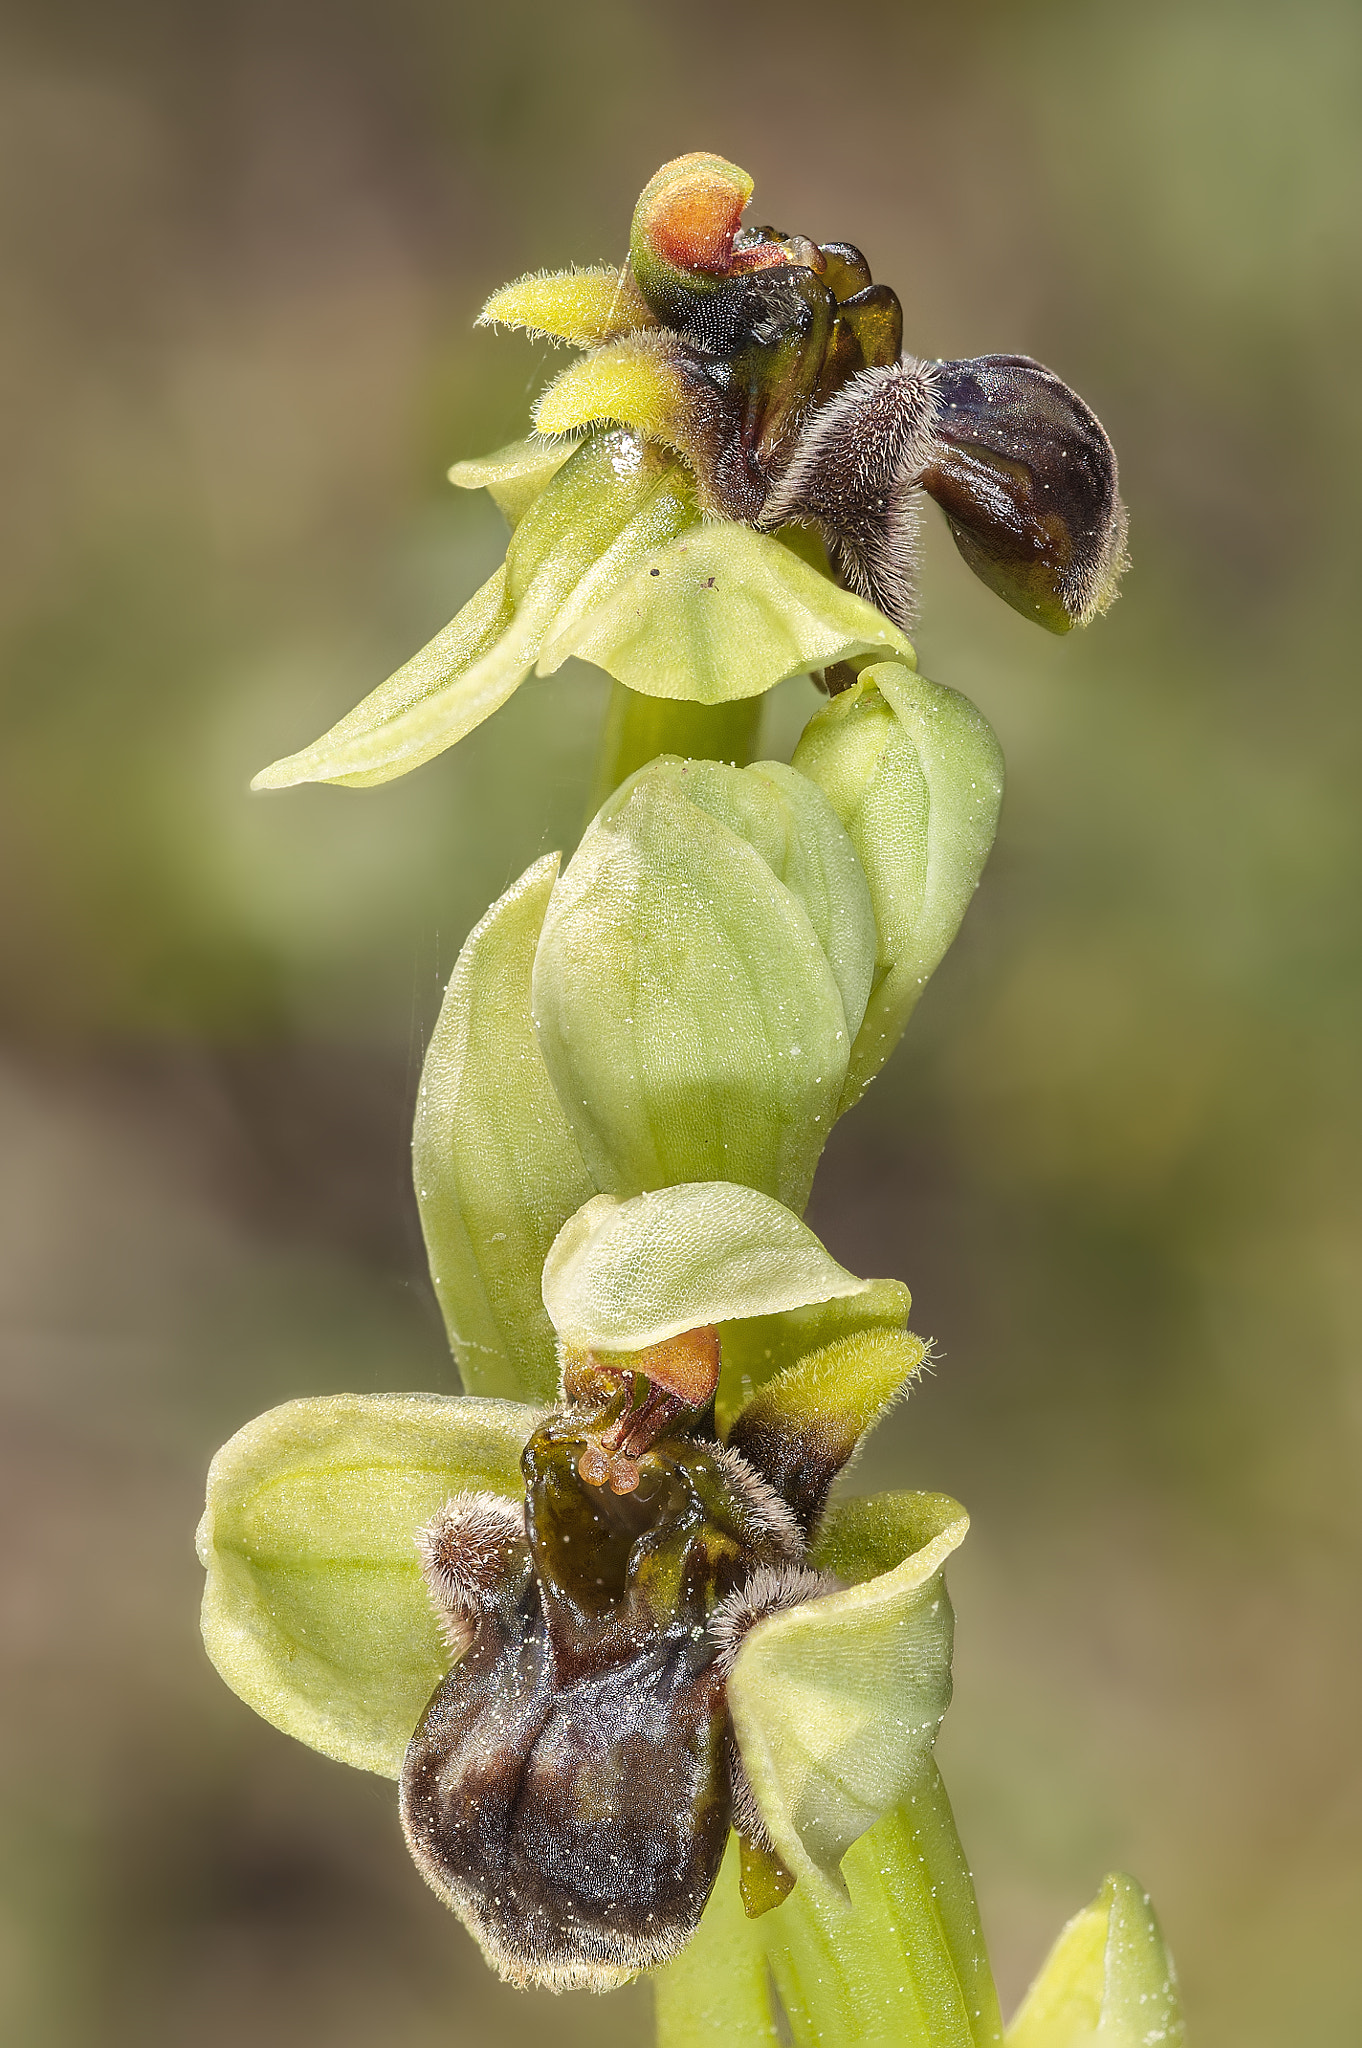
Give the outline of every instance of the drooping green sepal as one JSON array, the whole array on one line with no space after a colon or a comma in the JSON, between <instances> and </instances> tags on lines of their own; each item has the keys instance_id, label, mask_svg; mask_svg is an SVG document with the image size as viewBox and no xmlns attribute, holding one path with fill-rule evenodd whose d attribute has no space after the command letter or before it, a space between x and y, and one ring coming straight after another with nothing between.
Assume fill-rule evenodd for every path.
<instances>
[{"instance_id":1,"label":"drooping green sepal","mask_svg":"<svg viewBox=\"0 0 1362 2048\"><path fill-rule=\"evenodd\" d=\"M829 1862L841 1837L878 1806L889 1780L900 1776L899 1796L842 1854L834 1882L795 1831L807 1868L785 1903L753 1920L746 1915L739 1890L736 1838L693 1943L656 1978L659 2048L826 2048L833 2043L892 2043L895 2048L1001 2048L1002 2025L971 1880L946 1794L928 1748L948 1687L950 1612L940 1580L940 1561L965 1528L963 1509L943 1495L894 1494L836 1504L822 1524L812 1562L853 1582L849 1593L811 1602L755 1626L739 1654L730 1703L746 1669L754 1678L746 1709L764 1720L773 1749L792 1758L816 1812L806 1837ZM843 1617L850 1634L837 1640L776 1635L770 1664L762 1656L766 1632L800 1620L812 1631L824 1610L867 1595L863 1648L856 1649L854 1620ZM879 1604L876 1589L901 1573L910 1581L924 1562L929 1570L915 1594L902 1588L901 1630ZM806 1753L833 1734L826 1810L819 1789L823 1766L809 1764ZM789 1828L793 1811L788 1792L780 1795L781 1826ZM845 1784L840 1773L844 1739L852 1773Z\"/></svg>"},{"instance_id":2,"label":"drooping green sepal","mask_svg":"<svg viewBox=\"0 0 1362 2048\"><path fill-rule=\"evenodd\" d=\"M691 484L681 464L629 433L593 435L575 451L522 513L508 548L506 564L448 627L315 744L274 764L254 779L253 788L281 788L312 780L367 787L411 771L458 741L501 706L535 666L555 618L575 592L587 606L699 517Z\"/></svg>"},{"instance_id":3,"label":"drooping green sepal","mask_svg":"<svg viewBox=\"0 0 1362 2048\"><path fill-rule=\"evenodd\" d=\"M1181 2048L1186 2036L1175 1970L1147 1893L1128 1875L1115 1873L1106 1878L1094 1902L1068 1922L1006 2032L1007 2048L1157 2048Z\"/></svg>"},{"instance_id":4,"label":"drooping green sepal","mask_svg":"<svg viewBox=\"0 0 1362 2048\"><path fill-rule=\"evenodd\" d=\"M766 1617L744 1639L729 1682L728 1704L742 1757L768 1830L784 1864L811 1891L847 1894L840 1866L848 1850L885 1814L906 1802L927 1771L936 1735L950 1700L953 1618L943 1579L943 1565L968 1532L968 1516L944 1496L908 1497L901 1511L905 1538L916 1545L894 1568L858 1585ZM835 1528L819 1559L837 1555Z\"/></svg>"},{"instance_id":5,"label":"drooping green sepal","mask_svg":"<svg viewBox=\"0 0 1362 2048\"><path fill-rule=\"evenodd\" d=\"M837 587L785 543L728 521L702 525L691 471L663 447L625 429L593 433L567 449L531 439L450 472L460 486L488 488L514 526L505 564L434 639L318 741L260 772L252 787L273 790L313 780L367 787L407 773L459 741L495 711L533 670L550 675L572 656L584 657L642 694L712 705L759 695L786 677L857 656L891 654L912 663L912 646L871 605Z\"/></svg>"},{"instance_id":6,"label":"drooping green sepal","mask_svg":"<svg viewBox=\"0 0 1362 2048\"><path fill-rule=\"evenodd\" d=\"M751 1186L713 1182L665 1187L624 1200L608 1195L596 1196L565 1224L544 1262L543 1299L561 1340L576 1349L633 1352L696 1328L866 1292L870 1285L838 1264L797 1216Z\"/></svg>"},{"instance_id":7,"label":"drooping green sepal","mask_svg":"<svg viewBox=\"0 0 1362 2048\"><path fill-rule=\"evenodd\" d=\"M558 866L557 854L537 862L487 913L462 948L423 1065L413 1139L414 1179L433 1282L466 1389L474 1394L550 1402L559 1377L554 1332L543 1307L541 1279L545 1255L564 1222L596 1191L542 1061L530 1016L530 981L534 954Z\"/></svg>"},{"instance_id":8,"label":"drooping green sepal","mask_svg":"<svg viewBox=\"0 0 1362 2048\"><path fill-rule=\"evenodd\" d=\"M1003 789L1003 761L995 736L977 709L964 697L893 662L864 669L857 683L812 718L794 753L793 766L825 790L852 840L869 882L878 931L877 978L852 1053L838 1114L852 1106L894 1049L928 980L949 947L976 888L993 841Z\"/></svg>"},{"instance_id":9,"label":"drooping green sepal","mask_svg":"<svg viewBox=\"0 0 1362 2048\"><path fill-rule=\"evenodd\" d=\"M197 1545L208 1575L201 1626L207 1652L226 1683L263 1718L321 1753L395 1779L412 1729L449 1663L418 1568L415 1533L452 1494L464 1489L521 1495L520 1455L542 1411L505 1402L397 1394L299 1400L267 1412L238 1432L213 1460Z\"/></svg>"},{"instance_id":10,"label":"drooping green sepal","mask_svg":"<svg viewBox=\"0 0 1362 2048\"><path fill-rule=\"evenodd\" d=\"M869 894L833 808L809 783L775 764L744 769L663 757L635 775L606 802L553 891L534 966L532 1004L544 1060L596 1185L619 1195L691 1180L742 1181L801 1211L841 1092L848 1054L867 988L874 933Z\"/></svg>"},{"instance_id":11,"label":"drooping green sepal","mask_svg":"<svg viewBox=\"0 0 1362 2048\"><path fill-rule=\"evenodd\" d=\"M674 543L637 562L628 576L566 605L545 645L541 666L546 672L572 655L594 663L640 694L715 704L766 692L784 679L852 659L893 657L910 664L915 660L912 645L894 624L863 599L831 582L783 541L727 520L687 529Z\"/></svg>"}]
</instances>

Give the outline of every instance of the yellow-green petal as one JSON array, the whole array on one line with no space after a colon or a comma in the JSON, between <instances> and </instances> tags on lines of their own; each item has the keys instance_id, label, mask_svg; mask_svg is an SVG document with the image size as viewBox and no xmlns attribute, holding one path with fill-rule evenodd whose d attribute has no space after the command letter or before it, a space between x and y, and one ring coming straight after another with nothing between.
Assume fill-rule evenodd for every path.
<instances>
[{"instance_id":1,"label":"yellow-green petal","mask_svg":"<svg viewBox=\"0 0 1362 2048\"><path fill-rule=\"evenodd\" d=\"M534 335L588 347L598 345L623 332L656 325L655 319L626 264L621 267L580 267L561 272L532 273L494 292L482 310L478 324L524 328Z\"/></svg>"},{"instance_id":2,"label":"yellow-green petal","mask_svg":"<svg viewBox=\"0 0 1362 2048\"><path fill-rule=\"evenodd\" d=\"M868 878L878 931L877 980L852 1052L839 1113L852 1106L894 1049L932 972L953 940L978 884L996 829L1005 776L1000 748L986 721L967 699L895 662L865 668L856 684L812 718L794 753L793 766L824 789L847 830Z\"/></svg>"},{"instance_id":3,"label":"yellow-green petal","mask_svg":"<svg viewBox=\"0 0 1362 2048\"><path fill-rule=\"evenodd\" d=\"M748 1186L714 1182L667 1187L622 1201L606 1194L591 1199L563 1228L544 1262L544 1301L561 1340L577 1348L637 1350L701 1326L864 1292L868 1285L836 1262L802 1221L776 1201Z\"/></svg>"},{"instance_id":4,"label":"yellow-green petal","mask_svg":"<svg viewBox=\"0 0 1362 2048\"><path fill-rule=\"evenodd\" d=\"M909 1290L902 1282L891 1279L870 1280L863 1293L765 1316L748 1318L721 1325L722 1369L715 1407L719 1430L726 1438L737 1415L764 1383L807 1354L849 1336L871 1330L898 1331L905 1330L911 1306Z\"/></svg>"},{"instance_id":5,"label":"yellow-green petal","mask_svg":"<svg viewBox=\"0 0 1362 2048\"><path fill-rule=\"evenodd\" d=\"M847 1851L881 1816L905 1801L929 1765L932 1746L950 1699L953 1620L942 1568L967 1533L968 1517L955 1503L945 1504L930 1538L892 1570L848 1589L769 1616L753 1627L743 1643L728 1687L728 1702L741 1754L772 1839L787 1867L814 1891L846 1891L839 1867Z\"/></svg>"},{"instance_id":6,"label":"yellow-green petal","mask_svg":"<svg viewBox=\"0 0 1362 2048\"><path fill-rule=\"evenodd\" d=\"M541 1411L506 1402L395 1394L298 1400L267 1412L238 1432L213 1460L197 1543L208 1576L202 1611L203 1638L209 1655L224 1681L265 1720L330 1757L395 1779L414 1724L449 1664L418 1569L414 1535L452 1493L469 1488L521 1495L520 1452Z\"/></svg>"},{"instance_id":7,"label":"yellow-green petal","mask_svg":"<svg viewBox=\"0 0 1362 2048\"><path fill-rule=\"evenodd\" d=\"M691 529L631 568L631 573L586 602L580 591L564 605L539 655L540 673L549 673L572 655L592 661L641 694L715 704L765 692L786 678L857 657L915 659L911 645L897 627L864 600L837 587L780 540L732 522L713 522Z\"/></svg>"},{"instance_id":8,"label":"yellow-green petal","mask_svg":"<svg viewBox=\"0 0 1362 2048\"><path fill-rule=\"evenodd\" d=\"M465 1386L472 1393L548 1402L555 1398L558 1374L554 1333L542 1302L541 1277L545 1255L564 1222L596 1192L545 1069L530 1018L530 979L536 945L558 867L557 854L539 860L487 913L460 952L423 1065L413 1137L414 1179L432 1278Z\"/></svg>"},{"instance_id":9,"label":"yellow-green petal","mask_svg":"<svg viewBox=\"0 0 1362 2048\"><path fill-rule=\"evenodd\" d=\"M1186 2039L1176 1974L1148 1896L1132 1877L1119 1873L1107 1876L1094 1902L1067 1923L1006 2033L1007 2048L1180 2048Z\"/></svg>"}]
</instances>

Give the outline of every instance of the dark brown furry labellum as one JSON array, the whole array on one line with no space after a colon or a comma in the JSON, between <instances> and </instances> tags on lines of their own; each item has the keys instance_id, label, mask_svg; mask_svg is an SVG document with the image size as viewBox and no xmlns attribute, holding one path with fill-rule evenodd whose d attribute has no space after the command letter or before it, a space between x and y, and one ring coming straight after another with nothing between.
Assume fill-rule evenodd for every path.
<instances>
[{"instance_id":1,"label":"dark brown furry labellum","mask_svg":"<svg viewBox=\"0 0 1362 2048\"><path fill-rule=\"evenodd\" d=\"M541 1424L524 1452L525 1506L483 1493L457 1496L417 1540L427 1584L459 1660L431 1699L409 1745L401 1777L401 1819L413 1858L433 1889L463 1919L496 1969L512 1983L605 1989L676 1954L694 1931L716 1878L731 1825L739 1825L753 1869L763 1874L762 1904L774 1903L791 1881L774 1857L733 1741L724 1685L743 1634L763 1615L829 1589L803 1564L803 1534L787 1503L734 1451L713 1438L710 1405L699 1408L648 1380L597 1368L573 1380L580 1398ZM638 1479L625 1492L614 1483L623 1445Z\"/></svg>"}]
</instances>

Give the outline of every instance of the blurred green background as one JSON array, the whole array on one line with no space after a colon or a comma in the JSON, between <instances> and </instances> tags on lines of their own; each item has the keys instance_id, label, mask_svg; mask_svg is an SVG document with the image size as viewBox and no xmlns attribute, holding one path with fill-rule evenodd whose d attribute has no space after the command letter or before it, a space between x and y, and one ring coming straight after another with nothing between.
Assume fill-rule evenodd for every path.
<instances>
[{"instance_id":1,"label":"blurred green background","mask_svg":"<svg viewBox=\"0 0 1362 2048\"><path fill-rule=\"evenodd\" d=\"M889 1073L829 1148L812 1220L853 1267L907 1276L942 1363L866 1459L863 1480L951 1489L975 1515L957 1568L958 1696L941 1744L1009 2007L1062 1922L1119 1865L1151 1887L1182 1969L1196 2048L1348 2048L1362 2037L1362 1670L1357 1624L1359 1382L1357 644L1362 13L1346 0L861 5L423 0L10 0L0 80L4 658L0 1301L3 1305L4 2039L20 2048L462 2044L647 2039L646 1995L555 2000L503 1991L405 1862L390 1787L307 1754L253 1719L216 1681L197 1646L192 1532L210 1452L256 1409L307 1391L452 1385L406 1178L406 1134L421 1049L458 944L494 893L579 827L603 680L588 670L533 684L460 749L389 789L247 796L250 772L314 736L441 625L500 556L497 514L443 484L445 465L518 435L551 355L471 327L486 292L531 267L620 256L635 192L663 158L712 147L755 174L757 218L860 244L905 300L909 347L928 356L1025 350L1052 365L1096 406L1119 448L1136 565L1109 620L1057 642L998 605L930 525L920 646L924 669L976 697L1002 736L1012 775L998 850L969 922ZM816 697L797 683L771 706L770 748L786 750Z\"/></svg>"}]
</instances>

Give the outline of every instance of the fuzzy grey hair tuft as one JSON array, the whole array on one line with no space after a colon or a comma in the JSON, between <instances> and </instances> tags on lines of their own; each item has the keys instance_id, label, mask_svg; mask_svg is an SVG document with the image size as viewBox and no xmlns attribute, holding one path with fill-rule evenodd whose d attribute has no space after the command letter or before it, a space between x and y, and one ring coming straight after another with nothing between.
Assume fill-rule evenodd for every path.
<instances>
[{"instance_id":1,"label":"fuzzy grey hair tuft","mask_svg":"<svg viewBox=\"0 0 1362 2048\"><path fill-rule=\"evenodd\" d=\"M760 516L766 529L794 521L817 527L848 584L907 630L915 617L921 477L929 457L940 410L933 365L905 355L898 364L866 368L814 414L785 471L768 494Z\"/></svg>"},{"instance_id":2,"label":"fuzzy grey hair tuft","mask_svg":"<svg viewBox=\"0 0 1362 2048\"><path fill-rule=\"evenodd\" d=\"M794 1511L778 1492L735 1447L723 1445L715 1452L715 1460L732 1488L747 1508L759 1530L791 1561L802 1559L805 1548L804 1535Z\"/></svg>"},{"instance_id":3,"label":"fuzzy grey hair tuft","mask_svg":"<svg viewBox=\"0 0 1362 2048\"><path fill-rule=\"evenodd\" d=\"M470 1643L478 1617L491 1606L494 1589L504 1580L508 1548L525 1542L524 1504L488 1491L464 1491L453 1496L415 1536L421 1570L442 1629L451 1648L460 1655Z\"/></svg>"},{"instance_id":4,"label":"fuzzy grey hair tuft","mask_svg":"<svg viewBox=\"0 0 1362 2048\"><path fill-rule=\"evenodd\" d=\"M710 1620L709 1635L717 1650L716 1664L725 1678L730 1675L746 1635L755 1624L766 1617L842 1589L840 1579L804 1564L789 1563L776 1566L758 1566L743 1586L732 1593L715 1608Z\"/></svg>"}]
</instances>

